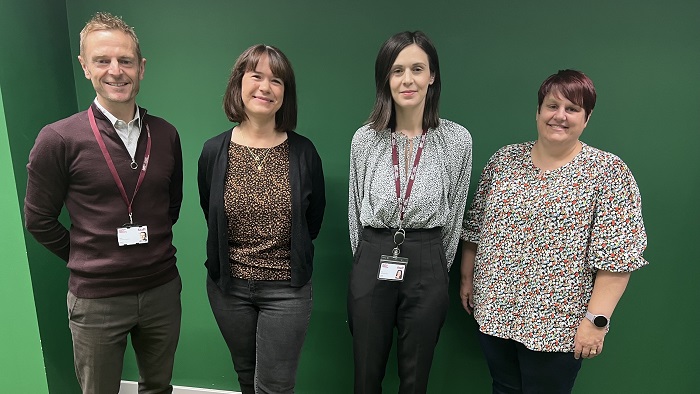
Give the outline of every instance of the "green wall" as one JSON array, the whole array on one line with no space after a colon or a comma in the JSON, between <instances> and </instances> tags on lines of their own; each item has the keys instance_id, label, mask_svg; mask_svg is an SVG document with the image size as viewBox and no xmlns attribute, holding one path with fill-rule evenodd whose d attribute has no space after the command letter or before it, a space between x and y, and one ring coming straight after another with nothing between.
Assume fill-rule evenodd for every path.
<instances>
[{"instance_id":1,"label":"green wall","mask_svg":"<svg viewBox=\"0 0 700 394\"><path fill-rule=\"evenodd\" d=\"M0 387L3 392L22 393L49 393L45 374L39 332L24 240L21 217L17 199L14 174L8 170L12 168L2 96L0 93L0 168L6 169L0 180L0 215L3 219L3 225L0 229L0 243L4 259L4 268L0 278L0 304L4 316L0 334L0 345L2 349L0 357Z\"/></svg>"},{"instance_id":2,"label":"green wall","mask_svg":"<svg viewBox=\"0 0 700 394\"><path fill-rule=\"evenodd\" d=\"M543 79L560 68L580 68L595 81L599 103L582 139L593 146L616 153L631 167L642 192L649 246L645 255L651 265L635 273L614 317L603 356L584 363L574 392L633 393L690 392L695 388L691 378L699 370L700 322L694 303L700 295L696 282L700 269L690 247L698 234L700 183L698 157L700 113L700 3L693 1L589 1L569 5L554 1L369 1L273 0L261 3L204 0L196 3L178 0L71 0L62 5L49 0L9 1L13 18L2 14L3 32L23 31L25 35L3 34L2 44L15 50L1 53L4 73L0 74L19 200L23 199L26 157L40 126L88 106L95 95L76 63L79 30L94 11L103 10L117 14L136 27L148 63L138 103L179 127L185 163L185 201L175 237L183 283L183 328L176 362L174 384L223 389L238 389L227 349L217 330L206 299L203 269L205 228L196 193L196 163L203 141L231 126L221 110L221 100L230 68L238 54L250 45L261 42L276 45L288 55L296 70L300 110L298 131L314 140L323 159L328 189L328 211L317 245L314 312L301 363L297 388L299 393L351 392L352 365L351 340L346 324L345 295L351 260L347 231L347 180L349 145L353 132L366 119L373 101L373 62L380 44L393 32L423 29L437 45L442 63L443 94L440 114L469 128L474 140L473 188L488 157L501 146L535 138L536 90ZM27 245L49 384L56 393L72 392L74 383L64 301L67 277L60 263L29 238ZM473 319L458 307L459 271L451 272L452 305L437 350L430 385L430 393L489 392L488 371L475 341ZM396 364L392 356L385 382L386 393L397 392ZM127 358L124 378L135 381L138 374L132 357ZM43 105L39 111L31 105L40 100ZM37 17L43 23L26 26Z\"/></svg>"},{"instance_id":3,"label":"green wall","mask_svg":"<svg viewBox=\"0 0 700 394\"><path fill-rule=\"evenodd\" d=\"M12 175L13 170L17 187L3 192L11 193L19 204L12 207L19 213L24 199L27 175L25 167L30 149L39 130L44 125L70 115L77 111L75 85L72 72L72 64L75 59L70 50L65 2L42 0L5 0L0 3L0 84L4 98L4 111L13 166L2 164L3 182L6 174ZM41 247L25 232L24 237L27 243L26 254L28 258L31 281L20 284L33 287L36 310L49 389L53 393L73 393L79 391L72 364L72 347L66 317L66 298L68 273L63 262ZM14 231L22 232L22 221L11 226ZM3 221L2 227L10 226L11 221ZM17 375L12 378L22 379L24 375ZM5 391L29 393L34 391ZM3 269L2 276L8 275Z\"/></svg>"}]
</instances>

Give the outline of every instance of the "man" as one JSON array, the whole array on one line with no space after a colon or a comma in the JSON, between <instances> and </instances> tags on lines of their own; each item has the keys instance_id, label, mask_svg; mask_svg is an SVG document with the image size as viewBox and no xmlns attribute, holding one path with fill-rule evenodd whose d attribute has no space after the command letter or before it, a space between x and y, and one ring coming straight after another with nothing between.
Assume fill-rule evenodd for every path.
<instances>
[{"instance_id":1,"label":"man","mask_svg":"<svg viewBox=\"0 0 700 394\"><path fill-rule=\"evenodd\" d=\"M29 157L27 193L24 206L26 227L38 241L65 261L70 271L68 300L69 325L72 333L75 369L83 393L118 393L127 337L130 333L140 372L139 393L170 393L173 362L179 335L181 314L180 295L181 286L172 239L172 226L178 219L182 196L182 157L179 136L172 125L136 106L135 100L145 69L146 59L142 57L135 31L118 18L106 13L97 13L80 32L80 62L86 78L92 82L97 96L89 109L44 127L39 134ZM72 223L70 231L57 220L64 203Z\"/></svg>"}]
</instances>

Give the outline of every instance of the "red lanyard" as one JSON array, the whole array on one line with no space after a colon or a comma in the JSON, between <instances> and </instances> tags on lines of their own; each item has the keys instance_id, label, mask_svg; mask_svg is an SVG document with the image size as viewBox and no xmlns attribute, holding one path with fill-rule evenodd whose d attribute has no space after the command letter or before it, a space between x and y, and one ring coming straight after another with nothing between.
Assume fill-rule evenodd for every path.
<instances>
[{"instance_id":1,"label":"red lanyard","mask_svg":"<svg viewBox=\"0 0 700 394\"><path fill-rule=\"evenodd\" d=\"M396 195L399 206L399 227L402 228L403 219L406 211L407 203L411 193L417 170L425 143L427 130L423 130L420 141L417 148L416 155L403 198L401 198L401 191L399 167L398 153L397 144L395 136L395 131L392 130L391 134L392 154L392 162L394 171L394 175Z\"/></svg>"},{"instance_id":2,"label":"red lanyard","mask_svg":"<svg viewBox=\"0 0 700 394\"><path fill-rule=\"evenodd\" d=\"M127 206L130 224L133 224L132 209L133 201L142 183L146 173L151 150L151 138L148 124L146 124L147 138L147 145L143 163L135 189L131 200L128 199L125 189L114 165L112 158L108 151L98 128L96 124L92 107L88 108L88 115L91 127L93 132L111 173L124 201Z\"/></svg>"}]
</instances>

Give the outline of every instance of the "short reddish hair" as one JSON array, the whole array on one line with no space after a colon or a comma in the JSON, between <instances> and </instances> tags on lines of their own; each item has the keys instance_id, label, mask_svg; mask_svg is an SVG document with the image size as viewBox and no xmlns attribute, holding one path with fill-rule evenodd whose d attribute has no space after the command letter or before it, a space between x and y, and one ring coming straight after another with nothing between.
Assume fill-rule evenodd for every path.
<instances>
[{"instance_id":1,"label":"short reddish hair","mask_svg":"<svg viewBox=\"0 0 700 394\"><path fill-rule=\"evenodd\" d=\"M557 92L573 103L583 108L586 116L586 120L588 120L595 106L596 100L596 92L592 81L583 73L576 70L567 69L565 70L560 70L555 74L548 77L541 85L538 94L538 114L544 99L549 93Z\"/></svg>"}]
</instances>

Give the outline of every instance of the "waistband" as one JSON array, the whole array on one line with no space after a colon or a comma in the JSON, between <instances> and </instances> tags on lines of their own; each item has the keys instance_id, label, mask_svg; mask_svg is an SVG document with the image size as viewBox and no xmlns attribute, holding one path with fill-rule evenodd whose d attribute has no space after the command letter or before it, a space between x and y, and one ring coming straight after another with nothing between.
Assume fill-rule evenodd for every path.
<instances>
[{"instance_id":1,"label":"waistband","mask_svg":"<svg viewBox=\"0 0 700 394\"><path fill-rule=\"evenodd\" d=\"M441 239L442 235L442 227L433 227L435 228L423 229L414 229L408 228L404 229L408 238L415 238L416 234L421 239ZM363 227L363 238L367 240L367 237L385 237L387 236L392 238L397 230L396 228L385 228ZM410 233L414 237L409 237Z\"/></svg>"}]
</instances>

